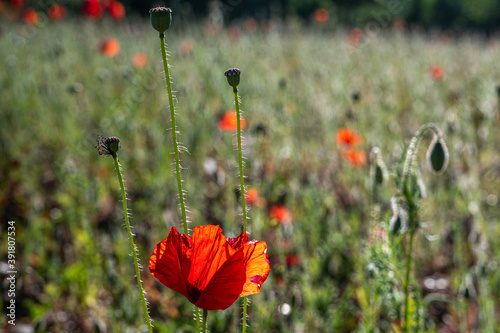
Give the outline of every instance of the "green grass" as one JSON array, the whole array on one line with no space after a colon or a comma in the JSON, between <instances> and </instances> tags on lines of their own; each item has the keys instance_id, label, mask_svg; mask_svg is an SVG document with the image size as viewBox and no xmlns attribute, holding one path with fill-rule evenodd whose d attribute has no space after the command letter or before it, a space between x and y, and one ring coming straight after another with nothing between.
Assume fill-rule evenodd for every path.
<instances>
[{"instance_id":1,"label":"green grass","mask_svg":"<svg viewBox=\"0 0 500 333\"><path fill-rule=\"evenodd\" d=\"M393 319L401 314L404 254L397 244L388 251L380 242L369 243L372 204L369 166L354 170L342 159L334 138L338 128L349 127L362 134L364 150L378 145L390 170L394 171L406 143L420 126L431 121L442 129L450 152L450 165L443 175L436 177L425 169L424 152L432 137L424 138L418 165L428 193L421 203L421 217L427 228L416 233L413 273L422 293L416 300L426 332L437 332L446 326L454 330L492 332L500 330L499 213L496 198L500 197L499 126L496 86L500 83L500 46L496 40L480 41L468 35L448 43L433 35L385 33L365 39L357 49L347 45L347 30L328 32L278 24L273 32L244 33L239 42L229 40L226 31L212 38L204 33L202 26L173 25L166 36L177 104L177 123L182 144L190 152L181 154L191 225L220 224L227 236L239 235L241 227L237 196L238 170L233 145L235 135L218 131L217 122L226 110L234 108L233 94L223 74L228 67L239 67L243 72L239 89L246 121L246 184L257 187L269 205L249 210L251 238L267 241L272 270L259 295L249 297L250 332L390 332ZM140 259L144 267L142 276L155 326L159 332L194 332L193 307L186 299L156 282L146 267L154 246L166 237L171 226L181 227L169 126L170 119L157 33L145 22L117 24L77 21L32 28L8 22L0 39L0 173L1 244L6 243L6 221L16 220L18 277L17 320L32 323L38 332L117 332L138 331L143 319L112 161L99 157L95 148L98 135L119 136L122 146L120 154ZM228 310L209 313L209 332L239 331L241 308L240 300ZM283 202L293 213L293 226L278 226L268 217L268 206ZM116 58L107 58L97 52L98 41L107 35L119 39L121 51ZM396 189L393 179L380 192L381 221L389 222L390 200ZM440 64L447 74L443 82L434 82L427 71L432 64ZM137 52L147 53L150 62L144 69L135 69L130 59ZM205 173L203 166L208 157L217 161L217 175ZM194 50L186 56L179 48L184 39L192 39ZM285 255L300 255L301 265L286 267ZM431 278L448 282L444 289L429 289ZM357 104L350 97L356 90L362 95ZM285 303L290 306L290 314L280 313ZM0 252L5 259L7 248L2 245Z\"/></svg>"}]
</instances>

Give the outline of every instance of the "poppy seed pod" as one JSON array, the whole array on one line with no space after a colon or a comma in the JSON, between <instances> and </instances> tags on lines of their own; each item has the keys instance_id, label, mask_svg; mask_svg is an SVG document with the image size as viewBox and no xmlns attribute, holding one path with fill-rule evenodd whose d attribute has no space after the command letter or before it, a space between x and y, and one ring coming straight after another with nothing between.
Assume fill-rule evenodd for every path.
<instances>
[{"instance_id":1,"label":"poppy seed pod","mask_svg":"<svg viewBox=\"0 0 500 333\"><path fill-rule=\"evenodd\" d=\"M110 156L116 157L117 153L120 148L120 139L117 137L109 137L107 138L99 137L98 141L98 145L95 147L98 148L99 155L105 155L105 157Z\"/></svg>"},{"instance_id":2,"label":"poppy seed pod","mask_svg":"<svg viewBox=\"0 0 500 333\"><path fill-rule=\"evenodd\" d=\"M449 158L448 150L445 143L443 139L437 136L435 136L428 149L426 157L428 166L430 170L437 174L443 173L448 164Z\"/></svg>"},{"instance_id":3,"label":"poppy seed pod","mask_svg":"<svg viewBox=\"0 0 500 333\"><path fill-rule=\"evenodd\" d=\"M165 31L170 27L172 19L172 15L171 14L172 12L170 8L164 7L155 7L150 10L150 17L151 23L154 29L158 31L160 34L164 34Z\"/></svg>"},{"instance_id":4,"label":"poppy seed pod","mask_svg":"<svg viewBox=\"0 0 500 333\"><path fill-rule=\"evenodd\" d=\"M235 88L239 85L240 81L241 70L237 68L228 68L230 69L226 70L224 74L227 78L228 83L231 87Z\"/></svg>"}]
</instances>

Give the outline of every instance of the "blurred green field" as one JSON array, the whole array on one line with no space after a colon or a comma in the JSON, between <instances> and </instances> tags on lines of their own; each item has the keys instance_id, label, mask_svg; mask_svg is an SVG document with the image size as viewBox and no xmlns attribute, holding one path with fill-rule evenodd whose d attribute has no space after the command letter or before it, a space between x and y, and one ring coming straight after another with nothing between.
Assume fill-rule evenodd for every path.
<instances>
[{"instance_id":1,"label":"blurred green field","mask_svg":"<svg viewBox=\"0 0 500 333\"><path fill-rule=\"evenodd\" d=\"M398 33L393 30L366 37L355 47L348 42L348 30L330 31L276 23L271 31L244 32L238 41L226 29L214 34L201 24L174 24L167 34L169 58L177 100L177 122L182 144L189 151L182 153L183 176L192 226L218 223L229 237L241 233L238 199L238 172L233 133L220 131L217 125L225 111L234 108L233 95L223 74L228 67L238 67L243 71L239 88L247 127L245 131L246 185L257 188L268 204L249 209L251 238L267 241L272 270L260 294L250 297L249 320L250 332L391 332L403 306L400 276L404 271L404 252L395 246L390 260L374 235L373 225L387 226L391 215L390 198L397 193L392 180L379 192L380 214L373 222L369 164L354 169L342 158L334 136L340 128L350 127L362 135L365 152L377 145L390 171L399 163L406 142L424 123L433 122L443 130L450 153L450 165L444 175L436 176L426 170L424 154L431 137L424 138L418 165L428 196L422 200L421 217L426 227L417 234L413 271L420 293L418 308L424 332L500 332L500 223L499 103L496 88L500 83L500 44L497 39L484 40L475 34L444 40L440 33ZM150 310L157 332L195 332L192 303L162 285L146 269L154 246L166 237L171 226L181 227L173 162L169 112L157 33L144 21L123 23L70 21L36 27L7 22L0 38L0 195L2 279L6 276L7 221L16 221L17 323L31 325L36 332L139 332L145 328L112 160L100 157L94 147L99 135L120 137L122 147L119 154L126 182L133 225L143 268L142 278L150 303ZM238 332L241 319L241 300L229 309L209 312L209 332ZM291 210L293 222L287 227L269 217L269 207L281 203ZM108 59L97 50L103 37L115 37L121 45L118 56ZM443 66L445 79L436 82L428 73L431 65ZM134 68L132 58L139 51L149 57L145 68ZM6 283L2 285L2 310L7 306Z\"/></svg>"}]
</instances>

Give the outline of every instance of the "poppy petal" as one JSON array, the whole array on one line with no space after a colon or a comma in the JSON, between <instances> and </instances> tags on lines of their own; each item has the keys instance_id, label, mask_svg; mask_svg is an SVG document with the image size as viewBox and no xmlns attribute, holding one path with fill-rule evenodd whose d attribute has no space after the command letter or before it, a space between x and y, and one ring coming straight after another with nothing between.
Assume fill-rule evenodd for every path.
<instances>
[{"instance_id":1,"label":"poppy petal","mask_svg":"<svg viewBox=\"0 0 500 333\"><path fill-rule=\"evenodd\" d=\"M246 296L260 293L260 288L267 278L270 271L270 265L267 253L267 244L262 241L250 241L241 250L244 256L244 261L246 269L246 281L240 296Z\"/></svg>"},{"instance_id":2,"label":"poppy petal","mask_svg":"<svg viewBox=\"0 0 500 333\"><path fill-rule=\"evenodd\" d=\"M236 250L237 250L247 243L249 238L247 233L242 233L241 235L235 238L228 238L228 242L231 247Z\"/></svg>"},{"instance_id":3,"label":"poppy petal","mask_svg":"<svg viewBox=\"0 0 500 333\"><path fill-rule=\"evenodd\" d=\"M246 277L244 261L244 255L243 251L238 251L226 261L215 273L206 287L201 293L199 300L194 304L198 307L207 310L223 310L232 305L241 294L243 285L245 281Z\"/></svg>"},{"instance_id":4,"label":"poppy petal","mask_svg":"<svg viewBox=\"0 0 500 333\"><path fill-rule=\"evenodd\" d=\"M191 244L191 238L186 235L178 233L175 227L172 227L168 237L156 246L153 253L150 258L149 268L152 274L163 284L169 288L180 293L189 299L193 303L197 301L197 297L193 293L187 281L186 277L190 270L191 266L190 250Z\"/></svg>"},{"instance_id":5,"label":"poppy petal","mask_svg":"<svg viewBox=\"0 0 500 333\"><path fill-rule=\"evenodd\" d=\"M189 283L200 290L204 290L205 288L217 272L236 251L230 247L225 236L222 234L222 230L219 226L207 225L194 228L192 239L193 239L193 245L191 255L192 261L191 270L188 279Z\"/></svg>"}]
</instances>

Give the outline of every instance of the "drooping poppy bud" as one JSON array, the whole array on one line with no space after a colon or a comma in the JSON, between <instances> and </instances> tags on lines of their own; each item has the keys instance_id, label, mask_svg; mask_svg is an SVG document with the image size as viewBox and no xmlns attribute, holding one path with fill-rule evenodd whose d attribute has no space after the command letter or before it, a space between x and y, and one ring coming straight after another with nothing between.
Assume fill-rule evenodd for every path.
<instances>
[{"instance_id":1,"label":"drooping poppy bud","mask_svg":"<svg viewBox=\"0 0 500 333\"><path fill-rule=\"evenodd\" d=\"M151 23L154 29L158 31L160 34L164 34L166 30L170 27L172 19L172 12L170 8L164 7L155 7L150 10L150 17Z\"/></svg>"},{"instance_id":2,"label":"drooping poppy bud","mask_svg":"<svg viewBox=\"0 0 500 333\"><path fill-rule=\"evenodd\" d=\"M437 174L441 174L446 168L448 164L449 159L449 155L448 150L444 141L444 140L436 135L430 145L426 157L428 166L430 170Z\"/></svg>"},{"instance_id":3,"label":"drooping poppy bud","mask_svg":"<svg viewBox=\"0 0 500 333\"><path fill-rule=\"evenodd\" d=\"M228 83L231 87L235 88L239 85L240 81L241 70L237 68L230 68L226 70L224 74L227 78Z\"/></svg>"}]
</instances>

